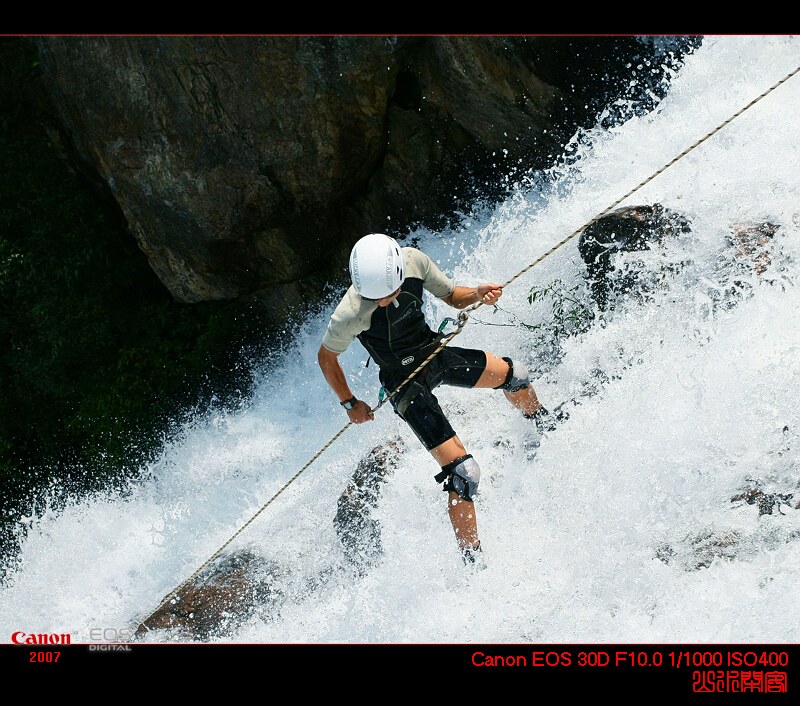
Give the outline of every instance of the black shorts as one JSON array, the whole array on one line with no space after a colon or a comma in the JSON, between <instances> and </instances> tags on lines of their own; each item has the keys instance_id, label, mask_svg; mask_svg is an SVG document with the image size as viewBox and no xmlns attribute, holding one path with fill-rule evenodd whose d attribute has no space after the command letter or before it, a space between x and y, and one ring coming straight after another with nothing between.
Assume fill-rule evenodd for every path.
<instances>
[{"instance_id":1,"label":"black shorts","mask_svg":"<svg viewBox=\"0 0 800 706\"><path fill-rule=\"evenodd\" d=\"M481 350L445 346L412 380L404 385L390 400L395 412L405 420L425 447L430 450L455 436L455 432L445 416L433 391L439 384L470 388L474 387L487 365L487 354ZM408 376L415 369L411 366L412 370L388 373L381 371L379 376L382 384L388 393L392 393Z\"/></svg>"}]
</instances>

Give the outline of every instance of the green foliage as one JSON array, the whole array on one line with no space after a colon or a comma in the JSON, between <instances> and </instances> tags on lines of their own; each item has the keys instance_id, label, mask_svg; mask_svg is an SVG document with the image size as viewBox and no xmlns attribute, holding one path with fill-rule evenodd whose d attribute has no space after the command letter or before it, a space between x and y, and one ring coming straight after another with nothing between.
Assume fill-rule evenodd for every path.
<instances>
[{"instance_id":1,"label":"green foliage","mask_svg":"<svg viewBox=\"0 0 800 706\"><path fill-rule=\"evenodd\" d=\"M546 302L550 309L550 318L538 324L531 327L532 330L544 332L546 330L550 336L558 339L586 331L594 319L594 312L591 303L582 296L585 288L581 282L568 287L559 278L542 287L533 287L529 290L528 301L531 305L537 302Z\"/></svg>"},{"instance_id":2,"label":"green foliage","mask_svg":"<svg viewBox=\"0 0 800 706\"><path fill-rule=\"evenodd\" d=\"M537 306L537 314L541 317L539 323L526 327L532 332L531 349L536 352L531 370L536 376L540 376L551 370L560 362L564 355L563 344L570 337L579 335L589 329L595 318L594 302L588 294L585 282L581 281L568 285L557 279L542 287L534 287L529 290L528 300L530 304Z\"/></svg>"},{"instance_id":3,"label":"green foliage","mask_svg":"<svg viewBox=\"0 0 800 706\"><path fill-rule=\"evenodd\" d=\"M593 301L588 294L585 282L581 281L567 286L561 280L557 279L542 287L533 287L529 290L528 301L530 305L537 305L536 315L539 320L534 324L528 323L515 314L498 305L493 305L492 310L493 315L502 312L509 318L506 322L490 322L473 316L471 320L479 324L494 326L519 327L530 332L529 348L533 352L532 371L537 376L543 375L557 364L563 356L562 344L567 338L586 332L594 321L596 316Z\"/></svg>"}]
</instances>

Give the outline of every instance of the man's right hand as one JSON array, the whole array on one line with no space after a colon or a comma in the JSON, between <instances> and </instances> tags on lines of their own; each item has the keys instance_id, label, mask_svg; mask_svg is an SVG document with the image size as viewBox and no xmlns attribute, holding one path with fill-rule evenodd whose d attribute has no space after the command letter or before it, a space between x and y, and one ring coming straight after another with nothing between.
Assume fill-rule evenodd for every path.
<instances>
[{"instance_id":1,"label":"man's right hand","mask_svg":"<svg viewBox=\"0 0 800 706\"><path fill-rule=\"evenodd\" d=\"M350 421L356 424L360 424L374 419L374 414L371 410L370 406L365 402L358 399L351 410L346 410Z\"/></svg>"}]
</instances>

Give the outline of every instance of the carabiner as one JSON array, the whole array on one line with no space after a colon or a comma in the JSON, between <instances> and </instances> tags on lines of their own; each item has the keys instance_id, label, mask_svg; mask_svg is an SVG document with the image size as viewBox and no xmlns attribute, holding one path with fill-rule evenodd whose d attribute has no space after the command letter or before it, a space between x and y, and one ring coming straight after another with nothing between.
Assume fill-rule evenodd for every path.
<instances>
[{"instance_id":1,"label":"carabiner","mask_svg":"<svg viewBox=\"0 0 800 706\"><path fill-rule=\"evenodd\" d=\"M455 319L448 317L446 317L440 324L438 329L438 333L443 333L444 330L448 323L452 323L457 325L458 323Z\"/></svg>"}]
</instances>

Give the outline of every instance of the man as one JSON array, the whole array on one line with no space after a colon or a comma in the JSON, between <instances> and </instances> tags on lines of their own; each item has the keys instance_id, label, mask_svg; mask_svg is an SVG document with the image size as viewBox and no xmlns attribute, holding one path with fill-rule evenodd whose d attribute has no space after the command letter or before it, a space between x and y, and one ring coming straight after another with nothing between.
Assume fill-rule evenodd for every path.
<instances>
[{"instance_id":1,"label":"man","mask_svg":"<svg viewBox=\"0 0 800 706\"><path fill-rule=\"evenodd\" d=\"M455 285L424 252L412 247L402 247L386 234L372 233L361 238L352 249L349 264L352 284L334 311L318 352L318 361L323 374L353 423L360 424L373 419L370 406L353 395L338 357L357 338L380 368L379 378L385 389L393 393L439 345L442 337L428 326L423 313L423 292L427 291L459 310L480 301L492 306L502 294L501 285L484 283L474 287ZM440 384L467 387L502 389L507 399L543 430L553 429L553 419L539 401L522 363L481 350L459 348L447 345L415 377L390 398L394 410L411 428L439 465L441 471L434 477L448 494L448 512L464 563L475 563L480 547L474 502L480 478L479 465L467 451L444 414L433 391Z\"/></svg>"}]
</instances>

